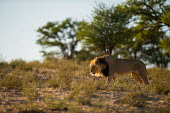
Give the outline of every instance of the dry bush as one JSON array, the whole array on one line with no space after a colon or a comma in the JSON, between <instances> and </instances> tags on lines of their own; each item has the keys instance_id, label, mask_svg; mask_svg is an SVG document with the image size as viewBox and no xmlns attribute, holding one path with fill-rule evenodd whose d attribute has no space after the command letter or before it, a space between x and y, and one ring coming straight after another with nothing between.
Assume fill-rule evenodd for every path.
<instances>
[{"instance_id":1,"label":"dry bush","mask_svg":"<svg viewBox=\"0 0 170 113\"><path fill-rule=\"evenodd\" d=\"M9 63L4 62L0 62L0 80L4 78L6 74L11 73L9 72L13 71L13 68L12 67L7 64Z\"/></svg>"},{"instance_id":2,"label":"dry bush","mask_svg":"<svg viewBox=\"0 0 170 113\"><path fill-rule=\"evenodd\" d=\"M45 60L42 64L41 66L47 68L52 69L56 69L58 66L58 60Z\"/></svg>"},{"instance_id":3,"label":"dry bush","mask_svg":"<svg viewBox=\"0 0 170 113\"><path fill-rule=\"evenodd\" d=\"M38 102L32 102L28 101L30 102L26 102L22 104L16 105L14 107L14 111L12 112L25 113L46 113L42 111L44 110L41 110Z\"/></svg>"},{"instance_id":4,"label":"dry bush","mask_svg":"<svg viewBox=\"0 0 170 113\"><path fill-rule=\"evenodd\" d=\"M10 65L13 69L17 69L16 68L21 70L28 71L32 71L32 67L29 65L24 61L20 59L18 60L14 60L10 62L9 67Z\"/></svg>"},{"instance_id":5,"label":"dry bush","mask_svg":"<svg viewBox=\"0 0 170 113\"><path fill-rule=\"evenodd\" d=\"M97 88L95 83L94 83L93 79L88 78L86 79L82 79L81 82L73 82L71 87L72 89L72 91L68 97L68 99L73 99L77 101L79 103L77 104L84 105L90 105L91 103L92 95L93 95L97 92Z\"/></svg>"},{"instance_id":6,"label":"dry bush","mask_svg":"<svg viewBox=\"0 0 170 113\"><path fill-rule=\"evenodd\" d=\"M61 59L59 60L45 60L42 64L41 66L46 68L53 69L58 69L56 70L61 69L67 69L74 70L78 69L79 66L75 61L71 60Z\"/></svg>"},{"instance_id":7,"label":"dry bush","mask_svg":"<svg viewBox=\"0 0 170 113\"><path fill-rule=\"evenodd\" d=\"M23 90L23 94L26 98L28 101L32 101L37 100L37 99L39 95L37 88L37 83L35 82L27 82L29 83L24 83Z\"/></svg>"},{"instance_id":8,"label":"dry bush","mask_svg":"<svg viewBox=\"0 0 170 113\"><path fill-rule=\"evenodd\" d=\"M121 102L124 104L128 104L132 106L135 106L140 108L145 106L146 104L147 99L147 95L143 94L145 93L137 92L133 92L126 94L123 98L122 96Z\"/></svg>"},{"instance_id":9,"label":"dry bush","mask_svg":"<svg viewBox=\"0 0 170 113\"><path fill-rule=\"evenodd\" d=\"M72 71L65 70L67 71L63 72L63 71L57 73L50 78L47 82L48 82L48 86L54 88L59 88L60 90L65 89L70 89L70 85L73 80L74 77Z\"/></svg>"},{"instance_id":10,"label":"dry bush","mask_svg":"<svg viewBox=\"0 0 170 113\"><path fill-rule=\"evenodd\" d=\"M29 67L36 68L34 67L41 68L42 67L42 63L41 63L38 61L30 61L32 62L28 62L27 64Z\"/></svg>"},{"instance_id":11,"label":"dry bush","mask_svg":"<svg viewBox=\"0 0 170 113\"><path fill-rule=\"evenodd\" d=\"M170 80L170 71L166 69L162 68L153 68L148 70L148 74L150 79L150 86L151 88L150 93L162 94L166 94L170 93L170 84L169 86Z\"/></svg>"},{"instance_id":12,"label":"dry bush","mask_svg":"<svg viewBox=\"0 0 170 113\"><path fill-rule=\"evenodd\" d=\"M58 99L53 99L53 100L49 98L46 99L47 108L45 108L53 111L61 111L66 110L67 111L68 110L67 105L68 107L67 103L67 100L64 99L60 101L56 100Z\"/></svg>"},{"instance_id":13,"label":"dry bush","mask_svg":"<svg viewBox=\"0 0 170 113\"><path fill-rule=\"evenodd\" d=\"M25 72L17 69L13 71L12 72L5 75L4 78L0 81L0 85L5 88L8 89L20 89L20 91L23 87L22 86L22 82L21 77L25 74L27 73Z\"/></svg>"},{"instance_id":14,"label":"dry bush","mask_svg":"<svg viewBox=\"0 0 170 113\"><path fill-rule=\"evenodd\" d=\"M38 82L38 80L36 76L35 77L33 73L29 71L30 72L18 69L14 69L14 70L4 76L2 80L0 82L0 86L5 88L6 89L13 89L22 90L24 86L25 87L29 87L27 86L26 85L33 82Z\"/></svg>"},{"instance_id":15,"label":"dry bush","mask_svg":"<svg viewBox=\"0 0 170 113\"><path fill-rule=\"evenodd\" d=\"M67 61L63 60L61 61L57 61L58 63L54 65L58 65L54 68L56 68L56 71L47 82L48 86L54 88L59 88L60 90L65 89L70 89L71 87L71 83L77 80L78 79L80 79L77 76L78 71L79 69L79 65L72 61L67 60L69 61Z\"/></svg>"}]
</instances>

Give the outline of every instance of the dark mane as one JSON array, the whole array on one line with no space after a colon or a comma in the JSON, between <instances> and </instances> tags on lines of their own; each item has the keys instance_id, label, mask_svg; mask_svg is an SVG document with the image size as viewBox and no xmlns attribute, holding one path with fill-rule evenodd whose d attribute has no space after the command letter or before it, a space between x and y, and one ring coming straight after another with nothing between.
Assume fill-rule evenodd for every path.
<instances>
[{"instance_id":1,"label":"dark mane","mask_svg":"<svg viewBox=\"0 0 170 113\"><path fill-rule=\"evenodd\" d=\"M109 68L108 64L107 64L105 69L103 70L102 71L103 75L106 77L108 77L109 72Z\"/></svg>"},{"instance_id":2,"label":"dark mane","mask_svg":"<svg viewBox=\"0 0 170 113\"><path fill-rule=\"evenodd\" d=\"M108 64L105 59L106 58L99 58L98 61L99 59L99 63L102 63L100 64L105 65L105 67L102 71L101 69L101 73L105 76L103 77L108 77L109 72L109 68Z\"/></svg>"}]
</instances>

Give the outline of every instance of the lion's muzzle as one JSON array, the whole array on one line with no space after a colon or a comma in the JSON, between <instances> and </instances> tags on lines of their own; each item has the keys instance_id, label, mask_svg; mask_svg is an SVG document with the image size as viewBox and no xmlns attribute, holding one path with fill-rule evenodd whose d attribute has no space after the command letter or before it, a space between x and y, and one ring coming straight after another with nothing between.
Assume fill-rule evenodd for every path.
<instances>
[{"instance_id":1,"label":"lion's muzzle","mask_svg":"<svg viewBox=\"0 0 170 113\"><path fill-rule=\"evenodd\" d=\"M95 74L94 67L93 65L91 69L90 68L90 73L93 74Z\"/></svg>"},{"instance_id":2,"label":"lion's muzzle","mask_svg":"<svg viewBox=\"0 0 170 113\"><path fill-rule=\"evenodd\" d=\"M90 72L91 74L95 74L95 71L94 73L91 69Z\"/></svg>"}]
</instances>

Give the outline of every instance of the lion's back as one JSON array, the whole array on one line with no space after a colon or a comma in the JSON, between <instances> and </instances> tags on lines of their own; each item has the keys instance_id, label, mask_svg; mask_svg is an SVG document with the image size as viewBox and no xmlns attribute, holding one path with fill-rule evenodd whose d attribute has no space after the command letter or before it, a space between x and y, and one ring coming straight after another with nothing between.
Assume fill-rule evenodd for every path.
<instances>
[{"instance_id":1,"label":"lion's back","mask_svg":"<svg viewBox=\"0 0 170 113\"><path fill-rule=\"evenodd\" d=\"M145 64L143 62L139 60L131 59L116 59L110 56L106 56L105 58L110 65L109 69L114 70L114 72L122 73L125 72L129 71L130 73L130 71L143 70L143 71L146 70Z\"/></svg>"}]
</instances>

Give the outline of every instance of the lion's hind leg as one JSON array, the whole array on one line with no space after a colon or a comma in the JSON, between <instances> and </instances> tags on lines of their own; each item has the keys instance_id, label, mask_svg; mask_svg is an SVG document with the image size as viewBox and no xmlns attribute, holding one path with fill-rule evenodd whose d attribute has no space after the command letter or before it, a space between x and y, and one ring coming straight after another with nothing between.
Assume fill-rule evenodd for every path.
<instances>
[{"instance_id":1,"label":"lion's hind leg","mask_svg":"<svg viewBox=\"0 0 170 113\"><path fill-rule=\"evenodd\" d=\"M134 72L131 73L132 78L139 82L139 83L143 84L143 81L139 75L140 74L138 74Z\"/></svg>"},{"instance_id":2,"label":"lion's hind leg","mask_svg":"<svg viewBox=\"0 0 170 113\"><path fill-rule=\"evenodd\" d=\"M141 76L141 78L145 84L149 84L147 76L145 72L141 72L139 73Z\"/></svg>"}]
</instances>

